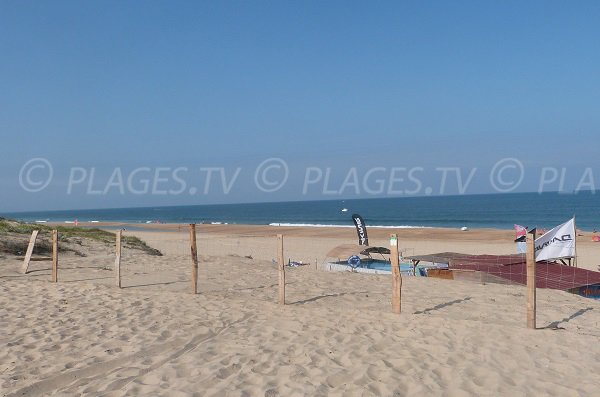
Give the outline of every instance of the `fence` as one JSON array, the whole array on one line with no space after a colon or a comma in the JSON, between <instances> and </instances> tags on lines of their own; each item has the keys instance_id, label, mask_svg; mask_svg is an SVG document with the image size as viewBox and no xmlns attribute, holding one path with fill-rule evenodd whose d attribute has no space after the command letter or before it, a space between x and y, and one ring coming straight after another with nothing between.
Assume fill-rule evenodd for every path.
<instances>
[{"instance_id":1,"label":"fence","mask_svg":"<svg viewBox=\"0 0 600 397\"><path fill-rule=\"evenodd\" d=\"M32 233L21 271L42 279L50 269L49 279L53 282L69 282L90 281L106 284L114 284L118 288L159 289L225 298L247 293L251 299L260 299L280 304L313 302L324 297L360 295L364 291L346 291L341 284L327 283L319 289L307 289L302 283L323 284L323 273L318 268L318 259L304 267L303 273L312 272L312 277L296 277L285 249L295 244L283 235L253 235L256 239L246 242L241 238L216 237L198 232L195 224L190 224L188 237L179 229L170 233L138 232L150 247L160 247L164 255L149 255L145 247L126 235L127 231L117 229L114 243L110 248L100 243L91 245L85 254L76 250L77 241L62 241L57 230L52 231L52 258L35 258L33 253L38 231ZM451 263L450 269L428 269L432 278L477 279L480 283L515 284L527 285L526 311L528 328L536 328L536 285L550 286L558 282L562 289L575 289L600 282L592 272L586 275L567 266L549 268L556 265L535 263L533 259L533 238L529 238L529 253L519 258L512 255L507 262L507 256L493 255L481 256L475 261L472 256L454 255L451 260L440 254L427 258L432 263L445 261ZM390 235L391 281L386 298L383 291L380 301L386 302L393 313L400 314L402 310L402 277L397 234ZM52 269L41 268L36 259L52 260ZM413 274L417 273L419 260L413 258ZM73 251L73 255L61 256L59 266L59 252Z\"/></svg>"}]
</instances>

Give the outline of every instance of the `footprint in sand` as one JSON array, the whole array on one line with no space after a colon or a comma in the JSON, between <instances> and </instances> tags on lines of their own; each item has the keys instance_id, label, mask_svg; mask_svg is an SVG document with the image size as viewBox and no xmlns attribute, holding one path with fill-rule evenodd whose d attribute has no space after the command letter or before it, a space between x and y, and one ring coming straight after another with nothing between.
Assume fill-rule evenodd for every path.
<instances>
[{"instance_id":1,"label":"footprint in sand","mask_svg":"<svg viewBox=\"0 0 600 397\"><path fill-rule=\"evenodd\" d=\"M163 331L159 337L156 339L159 341L163 341L167 339L172 335L170 331L166 330L167 331Z\"/></svg>"},{"instance_id":2,"label":"footprint in sand","mask_svg":"<svg viewBox=\"0 0 600 397\"><path fill-rule=\"evenodd\" d=\"M216 377L220 379L225 379L229 377L240 370L241 369L241 365L237 364L233 364L229 366L221 369L217 372Z\"/></svg>"}]
</instances>

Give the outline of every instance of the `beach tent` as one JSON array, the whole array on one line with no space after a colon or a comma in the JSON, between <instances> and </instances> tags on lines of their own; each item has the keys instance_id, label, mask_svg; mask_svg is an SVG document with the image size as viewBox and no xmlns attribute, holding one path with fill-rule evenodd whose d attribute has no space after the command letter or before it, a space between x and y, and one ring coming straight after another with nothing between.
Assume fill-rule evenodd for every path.
<instances>
[{"instance_id":1,"label":"beach tent","mask_svg":"<svg viewBox=\"0 0 600 397\"><path fill-rule=\"evenodd\" d=\"M374 253L381 254L389 255L391 253L389 248L384 247L368 247L361 252L361 254L365 255L369 255Z\"/></svg>"},{"instance_id":2,"label":"beach tent","mask_svg":"<svg viewBox=\"0 0 600 397\"><path fill-rule=\"evenodd\" d=\"M383 255L390 255L391 253L390 249L389 249L385 247L368 247L361 252L362 255L365 255L371 257L372 254L378 254L385 260L389 260Z\"/></svg>"},{"instance_id":3,"label":"beach tent","mask_svg":"<svg viewBox=\"0 0 600 397\"><path fill-rule=\"evenodd\" d=\"M351 256L357 255L370 256L374 253L382 255L390 255L390 250L385 247L365 247L364 245L350 244L342 244L331 249L326 255L327 257L336 258L347 258Z\"/></svg>"}]
</instances>

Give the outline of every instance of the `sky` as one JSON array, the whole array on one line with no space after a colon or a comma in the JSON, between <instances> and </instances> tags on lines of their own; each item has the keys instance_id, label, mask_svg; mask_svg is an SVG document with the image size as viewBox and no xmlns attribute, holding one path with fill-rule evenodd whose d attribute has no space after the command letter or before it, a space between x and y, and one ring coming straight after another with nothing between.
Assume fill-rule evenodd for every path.
<instances>
[{"instance_id":1,"label":"sky","mask_svg":"<svg viewBox=\"0 0 600 397\"><path fill-rule=\"evenodd\" d=\"M588 190L600 185L599 129L600 77L600 3L593 1L392 1L370 2L334 1L148 1L4 1L0 3L0 212L20 211L397 196Z\"/></svg>"}]
</instances>

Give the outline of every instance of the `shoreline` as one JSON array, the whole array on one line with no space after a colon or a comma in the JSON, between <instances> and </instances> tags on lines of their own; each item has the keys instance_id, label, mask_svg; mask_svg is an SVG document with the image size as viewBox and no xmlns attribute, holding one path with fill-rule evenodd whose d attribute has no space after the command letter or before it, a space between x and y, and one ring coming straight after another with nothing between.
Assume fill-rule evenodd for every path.
<instances>
[{"instance_id":1,"label":"shoreline","mask_svg":"<svg viewBox=\"0 0 600 397\"><path fill-rule=\"evenodd\" d=\"M197 222L196 225L201 226L234 226L271 227L293 227L312 228L319 229L323 228L340 229L355 229L353 223L339 224L299 223L288 222L254 223L203 222ZM78 221L78 226L87 227L117 227L123 225L128 225L129 227L150 228L159 228L167 230L177 226L189 225L189 222L140 222L123 220L115 221ZM458 226L454 227L444 226L408 225L367 225L368 230L375 229L393 230L430 229L459 230L464 226ZM13 218L6 218L30 224L61 226L75 226L75 222L71 220L57 221L52 220L44 221L38 221L24 220ZM468 231L487 230L513 231L513 228L490 227L468 227ZM584 231L584 229L578 228L578 230Z\"/></svg>"},{"instance_id":2,"label":"shoreline","mask_svg":"<svg viewBox=\"0 0 600 397\"><path fill-rule=\"evenodd\" d=\"M196 227L214 233L221 233L247 231L257 229L264 230L270 233L281 234L278 231L304 234L308 230L319 231L315 234L325 235L351 232L355 236L355 225L327 225L307 224L273 223L267 225L263 224L201 223L196 223ZM369 236L374 235L378 236L392 234L423 235L429 232L433 235L443 232L451 234L468 235L477 234L491 234L514 237L515 233L514 229L490 228L470 228L464 231L460 228L428 226L398 226L366 225ZM96 228L111 230L121 228L144 231L180 231L190 225L189 223L139 223L123 221L92 222L88 221L80 222L76 225L70 222L48 222L42 223L28 222L26 223L53 226ZM578 237L584 239L592 236L595 232L578 228Z\"/></svg>"},{"instance_id":3,"label":"shoreline","mask_svg":"<svg viewBox=\"0 0 600 397\"><path fill-rule=\"evenodd\" d=\"M131 228L170 230L176 227L191 224L187 222L154 222L148 223L144 222L124 221L78 221L77 225L72 221L40 221L22 220L14 218L5 218L7 219L32 224L73 227L77 226L84 227L112 227L127 226ZM216 222L206 223L194 223L200 226L262 227L277 227L281 228L288 227L296 228L331 229L355 229L354 224L327 224L305 223L274 222L267 224L237 223ZM368 230L376 229L389 230L413 230L413 229L462 231L462 226L450 227L446 226L404 225L367 225ZM491 231L514 232L514 228L490 227L467 227L469 231ZM582 228L578 226L576 230L584 235L592 234L597 229L590 229ZM542 228L537 228L543 230L551 230L550 226Z\"/></svg>"},{"instance_id":4,"label":"shoreline","mask_svg":"<svg viewBox=\"0 0 600 397\"><path fill-rule=\"evenodd\" d=\"M303 235L309 233L318 235L322 237L337 237L341 234L356 236L356 230L354 225L325 225L289 224L285 223L277 224L217 224L197 223L196 228L210 233L227 234L249 233L254 234L259 230L267 234L282 234ZM380 237L384 235L388 236L392 233L399 234L414 235L437 234L442 233L464 235L471 235L477 233L492 233L513 236L515 231L511 229L489 228L475 228L464 231L459 228L441 227L419 227L371 226L367 225L368 235ZM73 223L53 222L41 223L41 225L107 229L112 230L120 228L143 231L180 231L187 230L189 223L139 223L111 221L112 222L79 222L76 227Z\"/></svg>"},{"instance_id":5,"label":"shoreline","mask_svg":"<svg viewBox=\"0 0 600 397\"><path fill-rule=\"evenodd\" d=\"M81 227L113 228L123 226L134 228L166 231L185 226L187 227L190 223L184 222L162 222L142 223L126 221L78 221L77 225L72 221L47 221L43 222L27 221L20 221L30 224L35 224L51 226ZM351 224L340 225L336 224L322 224L274 222L269 224L231 223L225 223L215 222L213 223L194 223L199 227L248 228L262 228L295 229L299 228L314 229L322 229L343 230L348 229L355 230L355 226ZM383 225L367 225L368 231L375 230L391 231L398 230L434 230L457 231L463 232L460 227L428 226L422 226L400 225L393 226ZM514 232L514 229L509 229L489 227L483 227L479 228L470 228L465 232L486 231ZM585 231L578 228L579 231Z\"/></svg>"}]
</instances>

